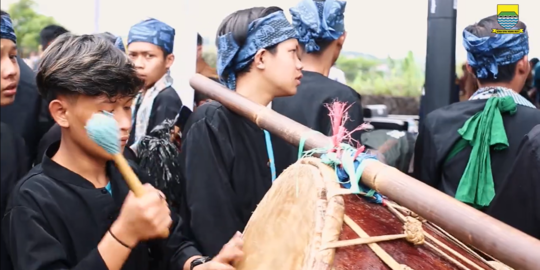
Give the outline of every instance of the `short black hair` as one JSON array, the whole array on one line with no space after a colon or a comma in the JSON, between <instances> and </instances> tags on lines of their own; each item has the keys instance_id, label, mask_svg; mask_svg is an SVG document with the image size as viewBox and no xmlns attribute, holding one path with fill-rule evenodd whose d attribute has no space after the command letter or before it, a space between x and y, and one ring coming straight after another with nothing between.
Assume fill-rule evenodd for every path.
<instances>
[{"instance_id":1,"label":"short black hair","mask_svg":"<svg viewBox=\"0 0 540 270\"><path fill-rule=\"evenodd\" d=\"M127 56L107 40L93 35L74 35L68 33L57 38L50 46L41 59L36 77L36 81L39 92L49 102L62 95L76 97L80 95L93 96L100 96L104 95L112 99L120 97L128 97L135 96L144 83L138 77L134 66Z\"/></svg>"},{"instance_id":2,"label":"short black hair","mask_svg":"<svg viewBox=\"0 0 540 270\"><path fill-rule=\"evenodd\" d=\"M247 39L248 29L249 24L253 21L257 19L265 17L275 12L283 11L280 7L272 6L267 8L261 7L256 7L237 11L231 14L224 19L218 28L217 37L224 35L228 33L232 33L234 39L238 46L242 47L245 43ZM275 55L277 51L277 44L264 49ZM249 72L251 66L247 64L245 68L236 73L239 74ZM217 47L218 38L216 38L216 45Z\"/></svg>"},{"instance_id":3,"label":"short black hair","mask_svg":"<svg viewBox=\"0 0 540 270\"><path fill-rule=\"evenodd\" d=\"M537 64L538 64L539 61L540 63L540 60L537 58L533 58L530 60L530 64L531 63L533 67Z\"/></svg>"},{"instance_id":4,"label":"short black hair","mask_svg":"<svg viewBox=\"0 0 540 270\"><path fill-rule=\"evenodd\" d=\"M117 38L116 36L109 32L106 32L102 33L94 34L98 37L103 38L107 40L113 44L115 44Z\"/></svg>"},{"instance_id":5,"label":"short black hair","mask_svg":"<svg viewBox=\"0 0 540 270\"><path fill-rule=\"evenodd\" d=\"M5 15L9 16L10 15L6 12L2 10L0 10L0 16L4 16Z\"/></svg>"},{"instance_id":6,"label":"short black hair","mask_svg":"<svg viewBox=\"0 0 540 270\"><path fill-rule=\"evenodd\" d=\"M51 42L55 40L56 38L65 33L66 33L70 32L63 27L58 25L48 25L41 30L40 35L40 43L44 51L47 48Z\"/></svg>"},{"instance_id":7,"label":"short black hair","mask_svg":"<svg viewBox=\"0 0 540 270\"><path fill-rule=\"evenodd\" d=\"M497 15L493 15L485 18L474 24L466 27L465 30L478 37L492 37L496 35L496 33L493 33L492 29L504 29L500 25L497 19ZM480 83L508 82L510 82L514 78L516 70L517 63L512 63L510 64L498 66L498 73L496 77L489 71L487 78L477 78ZM517 22L516 27L520 29L526 29L526 25L521 21ZM476 75L476 70L473 69L473 70Z\"/></svg>"},{"instance_id":8,"label":"short black hair","mask_svg":"<svg viewBox=\"0 0 540 270\"><path fill-rule=\"evenodd\" d=\"M198 33L197 34L197 46L202 46L203 44L203 40L202 36Z\"/></svg>"}]
</instances>

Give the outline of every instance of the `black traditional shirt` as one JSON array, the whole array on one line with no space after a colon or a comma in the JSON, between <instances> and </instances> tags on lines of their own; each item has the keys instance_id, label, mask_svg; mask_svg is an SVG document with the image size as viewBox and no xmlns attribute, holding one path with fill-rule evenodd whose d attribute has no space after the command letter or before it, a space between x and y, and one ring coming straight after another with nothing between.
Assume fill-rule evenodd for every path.
<instances>
[{"instance_id":1,"label":"black traditional shirt","mask_svg":"<svg viewBox=\"0 0 540 270\"><path fill-rule=\"evenodd\" d=\"M117 217L129 189L116 167L110 162L106 168L110 181L111 193L105 188L95 188L92 183L75 173L54 162L51 158L57 151L59 144L55 143L48 149L41 165L35 167L15 186L2 222L2 233L14 266L15 270L58 270L63 269L108 270L96 247ZM191 257L199 254L191 242L180 234L181 219L173 215L174 222L169 239L140 242L132 251L122 269L128 270L169 269L182 269L186 261ZM150 264L156 261L161 262L160 266Z\"/></svg>"}]
</instances>

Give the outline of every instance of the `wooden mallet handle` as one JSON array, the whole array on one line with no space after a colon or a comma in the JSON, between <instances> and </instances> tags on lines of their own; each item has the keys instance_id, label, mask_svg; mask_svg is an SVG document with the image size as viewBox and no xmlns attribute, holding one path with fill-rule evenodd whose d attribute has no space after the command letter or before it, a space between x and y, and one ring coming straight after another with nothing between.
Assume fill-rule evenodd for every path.
<instances>
[{"instance_id":1,"label":"wooden mallet handle","mask_svg":"<svg viewBox=\"0 0 540 270\"><path fill-rule=\"evenodd\" d=\"M143 185L127 161L122 154L113 155L113 159L118 169L122 175L127 184L130 189L135 195L136 197L140 197L144 195L145 191ZM167 238L169 235L169 229L163 231L160 235L161 238Z\"/></svg>"}]
</instances>

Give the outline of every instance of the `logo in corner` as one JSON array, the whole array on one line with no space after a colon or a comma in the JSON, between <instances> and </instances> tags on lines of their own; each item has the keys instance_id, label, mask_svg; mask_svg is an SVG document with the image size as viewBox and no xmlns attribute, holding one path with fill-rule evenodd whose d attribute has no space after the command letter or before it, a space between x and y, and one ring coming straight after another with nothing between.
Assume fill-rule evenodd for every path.
<instances>
[{"instance_id":1,"label":"logo in corner","mask_svg":"<svg viewBox=\"0 0 540 270\"><path fill-rule=\"evenodd\" d=\"M519 5L509 5L503 4L505 5L497 5L497 18L499 25L504 29L492 29L492 33L503 34L516 34L523 33L523 29L514 29L519 20Z\"/></svg>"}]
</instances>

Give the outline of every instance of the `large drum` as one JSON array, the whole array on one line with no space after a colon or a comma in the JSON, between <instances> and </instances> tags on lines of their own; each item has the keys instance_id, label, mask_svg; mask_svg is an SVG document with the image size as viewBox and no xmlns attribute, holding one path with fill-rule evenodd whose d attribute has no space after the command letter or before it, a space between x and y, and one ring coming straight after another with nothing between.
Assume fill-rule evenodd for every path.
<instances>
[{"instance_id":1,"label":"large drum","mask_svg":"<svg viewBox=\"0 0 540 270\"><path fill-rule=\"evenodd\" d=\"M488 259L487 255L481 256L436 226L416 215L407 209L387 200L383 205L372 203L357 195L347 194L347 190L341 188L333 169L320 162L318 158L306 158L289 167L274 183L253 214L244 232L244 246L245 258L235 266L239 270L310 270L405 269L510 269L501 264Z\"/></svg>"}]
</instances>

